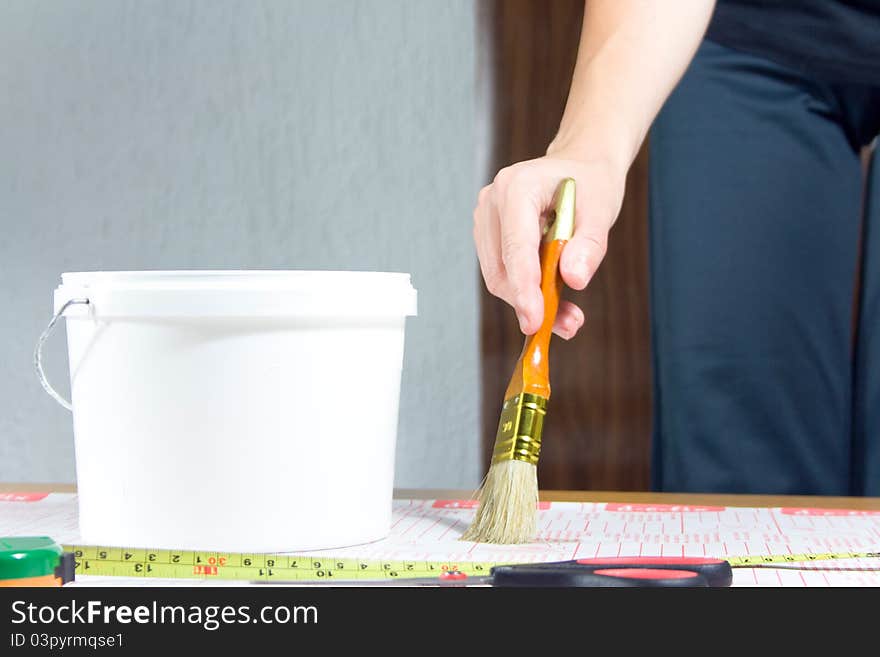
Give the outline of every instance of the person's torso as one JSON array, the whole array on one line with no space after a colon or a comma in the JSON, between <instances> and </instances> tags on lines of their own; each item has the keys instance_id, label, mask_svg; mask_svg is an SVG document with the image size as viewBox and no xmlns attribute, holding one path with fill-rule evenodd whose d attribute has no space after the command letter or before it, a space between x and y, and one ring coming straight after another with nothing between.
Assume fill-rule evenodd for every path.
<instances>
[{"instance_id":1,"label":"person's torso","mask_svg":"<svg viewBox=\"0 0 880 657\"><path fill-rule=\"evenodd\" d=\"M726 46L766 57L832 82L855 83L880 86L880 0L718 0L706 37Z\"/></svg>"}]
</instances>

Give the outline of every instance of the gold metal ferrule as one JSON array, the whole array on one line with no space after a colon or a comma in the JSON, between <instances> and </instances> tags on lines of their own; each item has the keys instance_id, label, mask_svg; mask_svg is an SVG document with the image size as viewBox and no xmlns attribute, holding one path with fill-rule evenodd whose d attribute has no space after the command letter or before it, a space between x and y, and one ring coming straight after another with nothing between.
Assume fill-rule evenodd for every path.
<instances>
[{"instance_id":1,"label":"gold metal ferrule","mask_svg":"<svg viewBox=\"0 0 880 657\"><path fill-rule=\"evenodd\" d=\"M569 240L573 235L575 223L575 180L571 178L565 178L559 184L554 197L553 210L543 236L543 241L548 242L556 240Z\"/></svg>"},{"instance_id":2,"label":"gold metal ferrule","mask_svg":"<svg viewBox=\"0 0 880 657\"><path fill-rule=\"evenodd\" d=\"M504 402L497 432L492 461L496 463L508 460L519 460L536 466L539 459L544 418L546 413L547 399L538 395L522 393Z\"/></svg>"}]
</instances>

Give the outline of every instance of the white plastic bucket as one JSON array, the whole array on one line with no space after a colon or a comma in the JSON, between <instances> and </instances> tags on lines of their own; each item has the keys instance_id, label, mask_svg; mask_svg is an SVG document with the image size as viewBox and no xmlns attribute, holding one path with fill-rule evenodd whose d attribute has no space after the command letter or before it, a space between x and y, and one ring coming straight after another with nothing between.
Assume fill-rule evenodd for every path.
<instances>
[{"instance_id":1,"label":"white plastic bucket","mask_svg":"<svg viewBox=\"0 0 880 657\"><path fill-rule=\"evenodd\" d=\"M81 539L88 544L242 552L303 551L353 545L380 539L389 534L406 315L416 315L416 293L407 274L371 272L284 271L65 272L55 294L55 313L70 299L88 299L88 304L70 306L66 310Z\"/></svg>"}]
</instances>

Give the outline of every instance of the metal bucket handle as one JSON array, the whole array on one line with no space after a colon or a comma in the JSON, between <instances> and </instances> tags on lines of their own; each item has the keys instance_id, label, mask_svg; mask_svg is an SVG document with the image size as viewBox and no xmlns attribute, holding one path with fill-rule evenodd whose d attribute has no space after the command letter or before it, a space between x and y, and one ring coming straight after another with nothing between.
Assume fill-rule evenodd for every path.
<instances>
[{"instance_id":1,"label":"metal bucket handle","mask_svg":"<svg viewBox=\"0 0 880 657\"><path fill-rule=\"evenodd\" d=\"M42 366L42 349L44 344L48 339L52 333L57 322L63 315L67 308L73 305L87 305L90 303L88 298L75 298L66 301L54 315L48 325L40 336L34 351L34 365L41 384L48 394L54 398L58 403L68 410L72 411L72 404L59 394L48 381Z\"/></svg>"}]
</instances>

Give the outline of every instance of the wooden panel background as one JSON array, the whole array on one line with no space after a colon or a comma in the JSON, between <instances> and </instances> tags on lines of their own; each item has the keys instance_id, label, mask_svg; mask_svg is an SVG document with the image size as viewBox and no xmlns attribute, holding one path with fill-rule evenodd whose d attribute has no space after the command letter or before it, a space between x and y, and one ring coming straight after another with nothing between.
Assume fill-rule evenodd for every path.
<instances>
[{"instance_id":1,"label":"wooden panel background","mask_svg":"<svg viewBox=\"0 0 880 657\"><path fill-rule=\"evenodd\" d=\"M554 337L550 351L552 398L549 406L538 473L540 486L546 489L615 490L648 490L649 482L651 411L651 384L647 260L647 150L643 149L631 170L621 214L612 231L606 258L587 290L577 293L567 289L566 297L580 304L586 314L586 325L570 343ZM581 26L583 0L483 0L479 5L480 76L491 80L491 145L488 177L507 164L542 155L558 128L572 74ZM481 288L482 426L484 465L487 469L504 390L523 343L512 309ZM578 189L578 202L587 202L588 190Z\"/></svg>"}]
</instances>

